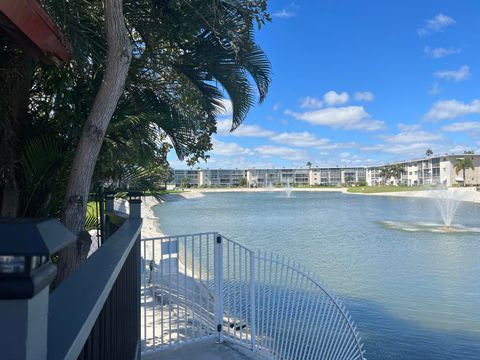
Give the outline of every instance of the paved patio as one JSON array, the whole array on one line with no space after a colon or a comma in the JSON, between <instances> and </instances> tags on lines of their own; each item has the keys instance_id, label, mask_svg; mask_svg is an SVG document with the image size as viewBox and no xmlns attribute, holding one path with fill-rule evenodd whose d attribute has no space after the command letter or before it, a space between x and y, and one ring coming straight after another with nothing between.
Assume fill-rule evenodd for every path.
<instances>
[{"instance_id":1,"label":"paved patio","mask_svg":"<svg viewBox=\"0 0 480 360\"><path fill-rule=\"evenodd\" d=\"M216 343L215 340L204 340L184 345L174 349L165 350L158 352L145 355L142 356L142 360L193 360L191 359L200 360L246 360L263 359L248 349L229 341L225 341L220 344Z\"/></svg>"}]
</instances>

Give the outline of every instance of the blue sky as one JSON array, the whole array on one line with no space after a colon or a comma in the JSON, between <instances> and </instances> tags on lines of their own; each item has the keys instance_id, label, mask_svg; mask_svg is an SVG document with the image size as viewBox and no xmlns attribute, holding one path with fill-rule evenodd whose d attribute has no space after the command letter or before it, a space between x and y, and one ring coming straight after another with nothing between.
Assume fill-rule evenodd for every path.
<instances>
[{"instance_id":1,"label":"blue sky","mask_svg":"<svg viewBox=\"0 0 480 360\"><path fill-rule=\"evenodd\" d=\"M213 138L214 149L208 162L199 164L200 168L303 167L309 161L318 166L347 166L380 164L391 161L423 156L428 148L439 154L474 150L480 154L480 0L364 0L272 1L268 4L273 21L258 32L257 41L267 54L273 66L273 80L266 101L252 109L243 125L233 133L228 132L231 117L228 113L219 119L219 132ZM174 168L185 168L186 164L177 161L173 151L168 158Z\"/></svg>"}]
</instances>

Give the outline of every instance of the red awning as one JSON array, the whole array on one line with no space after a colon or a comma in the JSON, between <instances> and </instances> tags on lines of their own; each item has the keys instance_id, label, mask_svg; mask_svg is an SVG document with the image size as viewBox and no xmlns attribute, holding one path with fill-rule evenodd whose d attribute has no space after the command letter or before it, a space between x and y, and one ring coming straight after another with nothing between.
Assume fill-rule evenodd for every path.
<instances>
[{"instance_id":1,"label":"red awning","mask_svg":"<svg viewBox=\"0 0 480 360\"><path fill-rule=\"evenodd\" d=\"M58 65L69 60L70 56L67 43L54 23L48 15L35 0L0 0L0 30L9 37L21 48L44 61Z\"/></svg>"}]
</instances>

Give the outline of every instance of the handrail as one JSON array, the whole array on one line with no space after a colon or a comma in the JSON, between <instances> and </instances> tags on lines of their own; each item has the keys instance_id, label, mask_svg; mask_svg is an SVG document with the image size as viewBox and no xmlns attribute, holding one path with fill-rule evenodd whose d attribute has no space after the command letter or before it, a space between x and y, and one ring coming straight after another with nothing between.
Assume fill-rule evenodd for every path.
<instances>
[{"instance_id":1,"label":"handrail","mask_svg":"<svg viewBox=\"0 0 480 360\"><path fill-rule=\"evenodd\" d=\"M262 252L255 253L244 246L217 233L211 232L142 239L143 275L143 352L155 351L211 336L236 342L272 359L338 359L365 360L361 340L350 316L341 301L310 272L294 261ZM168 336L162 335L165 328L170 330Z\"/></svg>"},{"instance_id":2,"label":"handrail","mask_svg":"<svg viewBox=\"0 0 480 360\"><path fill-rule=\"evenodd\" d=\"M299 265L294 260L292 265L288 264L281 264L284 266L292 270L293 271L298 272L304 276L313 283L324 292L327 297L332 301L340 312L342 316L347 323L350 330L355 335L355 339L357 347L360 353L364 352L363 351L360 341L361 340L358 336L357 332L350 319L347 312L340 302L336 297L331 295L332 293L329 289L328 291L325 285L324 285L316 278L309 272L299 271ZM278 261L257 255L255 258L258 260L269 261L276 263L280 263Z\"/></svg>"},{"instance_id":3,"label":"handrail","mask_svg":"<svg viewBox=\"0 0 480 360\"><path fill-rule=\"evenodd\" d=\"M101 311L130 252L140 234L142 223L141 218L128 218L122 225L109 239L106 243L93 254L68 278L57 288L51 293L49 306L48 359L77 359Z\"/></svg>"}]
</instances>

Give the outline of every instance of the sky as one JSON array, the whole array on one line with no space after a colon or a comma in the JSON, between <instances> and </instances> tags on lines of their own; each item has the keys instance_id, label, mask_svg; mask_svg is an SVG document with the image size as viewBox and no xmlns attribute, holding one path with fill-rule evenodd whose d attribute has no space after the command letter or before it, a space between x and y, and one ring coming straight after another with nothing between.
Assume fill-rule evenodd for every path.
<instances>
[{"instance_id":1,"label":"sky","mask_svg":"<svg viewBox=\"0 0 480 360\"><path fill-rule=\"evenodd\" d=\"M378 165L393 161L423 157L428 148L435 154L456 153L471 149L480 154L480 0L314 0L294 1L269 0L269 9L273 21L257 32L257 41L272 62L272 81L267 98L263 103L252 108L244 122L235 132L230 133L231 109L218 119L218 132L213 138L213 150L207 163L202 162L194 167L232 169L236 168L305 167L308 161L315 166L359 166ZM178 161L173 151L168 156L173 168L187 168L186 163Z\"/></svg>"}]
</instances>

